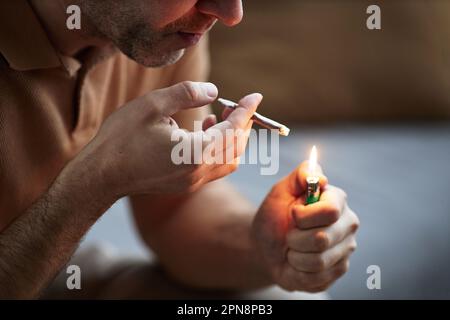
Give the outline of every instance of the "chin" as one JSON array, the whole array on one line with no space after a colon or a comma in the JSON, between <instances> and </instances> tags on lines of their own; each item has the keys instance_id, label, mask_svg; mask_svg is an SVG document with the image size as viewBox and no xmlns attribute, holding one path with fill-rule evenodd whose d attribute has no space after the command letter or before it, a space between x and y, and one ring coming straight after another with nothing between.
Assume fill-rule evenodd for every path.
<instances>
[{"instance_id":1,"label":"chin","mask_svg":"<svg viewBox=\"0 0 450 320\"><path fill-rule=\"evenodd\" d=\"M185 49L181 49L167 54L153 55L148 56L144 54L140 54L135 57L130 57L134 60L141 65L150 68L158 68L168 66L174 64L180 60L183 56L185 52Z\"/></svg>"}]
</instances>

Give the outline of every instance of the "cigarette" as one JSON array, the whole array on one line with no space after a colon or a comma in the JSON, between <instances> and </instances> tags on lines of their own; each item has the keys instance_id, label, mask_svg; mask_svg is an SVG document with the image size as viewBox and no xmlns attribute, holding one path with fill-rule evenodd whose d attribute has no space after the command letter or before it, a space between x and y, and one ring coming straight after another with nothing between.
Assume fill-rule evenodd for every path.
<instances>
[{"instance_id":1,"label":"cigarette","mask_svg":"<svg viewBox=\"0 0 450 320\"><path fill-rule=\"evenodd\" d=\"M278 130L278 133L283 136L288 136L290 132L290 129L286 126L266 117L265 117L260 114L256 112L255 112L251 119L256 123L264 128ZM232 101L226 99L220 98L219 97L218 102L224 106L229 108L236 109L238 106L238 104Z\"/></svg>"}]
</instances>

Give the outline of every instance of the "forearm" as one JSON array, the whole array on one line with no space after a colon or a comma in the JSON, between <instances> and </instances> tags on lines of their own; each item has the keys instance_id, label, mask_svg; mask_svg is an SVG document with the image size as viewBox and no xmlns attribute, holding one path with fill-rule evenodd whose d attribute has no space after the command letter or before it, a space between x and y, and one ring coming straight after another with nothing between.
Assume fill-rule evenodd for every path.
<instances>
[{"instance_id":1,"label":"forearm","mask_svg":"<svg viewBox=\"0 0 450 320\"><path fill-rule=\"evenodd\" d=\"M99 174L98 170L90 166L88 161L77 159L67 165L46 193L42 196L25 212L0 234L0 298L36 298L52 280L70 258L82 237L97 219L113 202L98 192L100 177L94 176Z\"/></svg>"},{"instance_id":2,"label":"forearm","mask_svg":"<svg viewBox=\"0 0 450 320\"><path fill-rule=\"evenodd\" d=\"M171 214L171 218L159 223L150 236L144 234L144 238L157 253L161 261L170 274L182 282L192 286L207 288L237 289L241 290L259 288L272 283L256 252L250 236L252 222L256 209L250 204L230 186L221 181L210 184L187 200Z\"/></svg>"}]
</instances>

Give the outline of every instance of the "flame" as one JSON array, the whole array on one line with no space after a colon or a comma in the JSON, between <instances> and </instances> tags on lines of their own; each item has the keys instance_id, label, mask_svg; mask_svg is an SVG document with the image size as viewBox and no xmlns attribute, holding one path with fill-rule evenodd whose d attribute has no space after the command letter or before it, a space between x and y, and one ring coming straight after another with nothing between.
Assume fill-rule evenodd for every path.
<instances>
[{"instance_id":1,"label":"flame","mask_svg":"<svg viewBox=\"0 0 450 320\"><path fill-rule=\"evenodd\" d=\"M313 146L313 147L310 154L309 163L309 173L314 176L317 174L317 150L316 146Z\"/></svg>"}]
</instances>

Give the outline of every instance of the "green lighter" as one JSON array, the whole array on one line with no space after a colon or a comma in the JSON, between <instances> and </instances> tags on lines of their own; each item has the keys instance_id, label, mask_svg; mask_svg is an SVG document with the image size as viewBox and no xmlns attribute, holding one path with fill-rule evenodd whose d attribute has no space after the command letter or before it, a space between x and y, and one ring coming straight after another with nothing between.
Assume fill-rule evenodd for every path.
<instances>
[{"instance_id":1,"label":"green lighter","mask_svg":"<svg viewBox=\"0 0 450 320\"><path fill-rule=\"evenodd\" d=\"M317 151L316 146L313 146L310 156L309 163L309 175L306 179L307 184L306 205L312 204L318 202L320 198L320 188L319 177L317 173Z\"/></svg>"}]
</instances>

